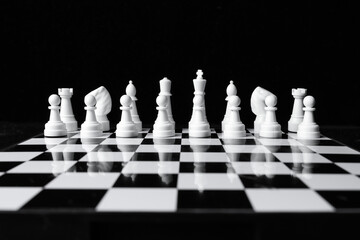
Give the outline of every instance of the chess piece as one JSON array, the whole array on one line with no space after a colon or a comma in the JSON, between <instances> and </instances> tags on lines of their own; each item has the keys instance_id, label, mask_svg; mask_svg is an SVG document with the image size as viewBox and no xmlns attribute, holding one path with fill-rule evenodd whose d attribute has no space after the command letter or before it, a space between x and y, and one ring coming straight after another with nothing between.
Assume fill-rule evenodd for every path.
<instances>
[{"instance_id":1,"label":"chess piece","mask_svg":"<svg viewBox=\"0 0 360 240\"><path fill-rule=\"evenodd\" d=\"M89 93L88 94L88 95L92 95L95 97L96 101L96 106L95 113L97 121L101 124L103 132L104 131L109 131L110 129L110 124L108 119L106 115L110 113L112 106L112 102L110 94L107 89L103 86L102 86L98 88Z\"/></svg>"},{"instance_id":2,"label":"chess piece","mask_svg":"<svg viewBox=\"0 0 360 240\"><path fill-rule=\"evenodd\" d=\"M226 110L223 121L222 120L221 127L222 131L224 131L225 125L229 118L230 114L229 106L229 102L228 101L229 97L233 96L237 94L237 89L235 85L234 86L233 81L230 81L230 83L227 88L226 90L227 96L225 99L227 102Z\"/></svg>"},{"instance_id":3,"label":"chess piece","mask_svg":"<svg viewBox=\"0 0 360 240\"><path fill-rule=\"evenodd\" d=\"M123 105L119 108L122 110L121 119L116 128L116 137L124 137L126 138L131 137L135 137L138 135L138 131L135 124L132 119L131 112L131 107L132 101L131 97L127 95L123 95L120 99L120 104Z\"/></svg>"},{"instance_id":4,"label":"chess piece","mask_svg":"<svg viewBox=\"0 0 360 240\"><path fill-rule=\"evenodd\" d=\"M300 139L315 139L320 137L319 126L315 122L314 118L314 114L315 108L314 109L315 101L314 97L310 96L306 96L303 101L304 106L306 106L302 109L305 111L303 121L299 124L298 128L297 137Z\"/></svg>"},{"instance_id":5,"label":"chess piece","mask_svg":"<svg viewBox=\"0 0 360 240\"><path fill-rule=\"evenodd\" d=\"M297 132L298 126L302 121L303 119L304 114L303 107L303 99L306 95L307 94L307 90L303 88L298 88L296 89L292 89L292 94L294 98L294 102L293 109L290 120L288 122L288 131L291 132Z\"/></svg>"},{"instance_id":6,"label":"chess piece","mask_svg":"<svg viewBox=\"0 0 360 240\"><path fill-rule=\"evenodd\" d=\"M134 122L138 132L141 132L142 130L142 122L139 117L137 109L136 102L138 100L136 96L136 89L133 83L134 82L130 80L129 83L126 88L126 95L130 96L131 100L132 100L131 109L130 111L133 122Z\"/></svg>"},{"instance_id":7,"label":"chess piece","mask_svg":"<svg viewBox=\"0 0 360 240\"><path fill-rule=\"evenodd\" d=\"M228 104L230 113L229 114L229 118L225 124L224 134L224 138L236 138L245 137L246 135L245 126L241 121L239 113L240 107L237 107L240 105L241 101L239 97L235 95L236 96L230 96L228 99Z\"/></svg>"},{"instance_id":8,"label":"chess piece","mask_svg":"<svg viewBox=\"0 0 360 240\"><path fill-rule=\"evenodd\" d=\"M265 98L270 95L276 96L274 94L267 90L258 86L253 92L251 96L251 107L252 111L256 116L256 118L254 122L254 133L257 134L259 133L261 125L265 119Z\"/></svg>"},{"instance_id":9,"label":"chess piece","mask_svg":"<svg viewBox=\"0 0 360 240\"><path fill-rule=\"evenodd\" d=\"M276 119L276 113L277 108L275 107L277 103L277 99L275 95L270 95L265 98L265 102L266 106L265 109L266 113L265 115L265 119L260 128L260 132L259 133L260 137L271 138L277 138L281 137L282 133L281 131L281 127L278 123Z\"/></svg>"},{"instance_id":10,"label":"chess piece","mask_svg":"<svg viewBox=\"0 0 360 240\"><path fill-rule=\"evenodd\" d=\"M61 101L60 114L61 121L65 123L67 131L69 132L76 131L78 128L78 124L74 116L72 107L71 100L70 100L73 94L73 89L71 88L59 88L58 91L59 96L61 97Z\"/></svg>"},{"instance_id":11,"label":"chess piece","mask_svg":"<svg viewBox=\"0 0 360 240\"><path fill-rule=\"evenodd\" d=\"M49 121L45 124L44 135L46 137L56 137L67 136L67 131L65 123L61 122L59 110L61 108L58 106L60 103L60 98L57 94L52 94L48 99L48 101L50 105L48 108L50 109L50 116Z\"/></svg>"},{"instance_id":12,"label":"chess piece","mask_svg":"<svg viewBox=\"0 0 360 240\"><path fill-rule=\"evenodd\" d=\"M167 107L167 97L165 96L158 96L155 103L159 104L157 108L158 112L157 118L153 126L153 134L154 138L162 138L175 136L175 132L171 123L168 118Z\"/></svg>"},{"instance_id":13,"label":"chess piece","mask_svg":"<svg viewBox=\"0 0 360 240\"><path fill-rule=\"evenodd\" d=\"M171 89L171 81L167 78L166 77L159 81L160 83L160 96L166 96L167 98L167 110L168 118L172 125L174 130L175 130L175 121L174 121L172 113L171 98L172 95L170 91Z\"/></svg>"},{"instance_id":14,"label":"chess piece","mask_svg":"<svg viewBox=\"0 0 360 240\"><path fill-rule=\"evenodd\" d=\"M195 89L194 94L195 95L194 98L197 96L202 96L203 100L202 101L202 105L199 107L203 107L203 109L204 121L208 124L209 124L207 120L206 114L205 101L205 96L204 98L205 92L206 81L207 80L203 79L203 71L201 70L196 71L197 77L196 79L193 79L194 89ZM190 122L189 123L189 127L190 129L190 124L193 120L195 113L196 110L193 107L193 110ZM210 134L207 135L210 136Z\"/></svg>"},{"instance_id":15,"label":"chess piece","mask_svg":"<svg viewBox=\"0 0 360 240\"><path fill-rule=\"evenodd\" d=\"M192 119L189 123L189 137L209 137L211 134L211 132L209 124L206 119L205 113L204 100L204 95L200 94L201 95L196 95L193 99L193 103L194 105L193 110L193 114Z\"/></svg>"},{"instance_id":16,"label":"chess piece","mask_svg":"<svg viewBox=\"0 0 360 240\"><path fill-rule=\"evenodd\" d=\"M94 96L89 94L85 96L84 101L86 105L85 109L86 111L86 118L84 122L81 126L80 134L81 138L93 138L100 137L102 134L102 126L97 120L95 114L95 108L96 100Z\"/></svg>"}]
</instances>

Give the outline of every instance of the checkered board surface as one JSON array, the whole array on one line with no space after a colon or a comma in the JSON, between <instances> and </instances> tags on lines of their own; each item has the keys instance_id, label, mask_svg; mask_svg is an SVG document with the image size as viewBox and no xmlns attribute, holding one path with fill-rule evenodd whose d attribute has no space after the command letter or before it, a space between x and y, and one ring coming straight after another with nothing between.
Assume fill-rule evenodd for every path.
<instances>
[{"instance_id":1,"label":"checkered board surface","mask_svg":"<svg viewBox=\"0 0 360 240\"><path fill-rule=\"evenodd\" d=\"M243 139L222 139L222 134L213 130L210 138L199 139L189 138L187 128L177 131L176 136L168 139L153 139L150 129L144 129L138 138L116 138L114 133L105 133L101 138L81 139L78 132L71 134L66 138L44 138L42 134L0 152L0 211L70 210L75 211L112 212L221 212L339 212L350 211L360 212L360 152L324 136L318 139L308 140L297 140L294 134L283 134L282 139L267 139L255 137L250 129Z\"/></svg>"}]
</instances>

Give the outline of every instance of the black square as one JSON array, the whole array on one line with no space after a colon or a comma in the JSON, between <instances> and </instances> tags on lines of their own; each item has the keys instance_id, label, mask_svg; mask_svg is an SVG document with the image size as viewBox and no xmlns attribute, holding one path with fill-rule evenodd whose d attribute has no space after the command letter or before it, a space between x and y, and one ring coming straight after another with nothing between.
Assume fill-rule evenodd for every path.
<instances>
[{"instance_id":1,"label":"black square","mask_svg":"<svg viewBox=\"0 0 360 240\"><path fill-rule=\"evenodd\" d=\"M164 174L160 175L156 174L125 174L127 175L122 174L117 180L115 183L113 187L138 188L136 187L153 188L166 188L170 187L175 188L177 185L177 175L175 174Z\"/></svg>"},{"instance_id":2,"label":"black square","mask_svg":"<svg viewBox=\"0 0 360 240\"><path fill-rule=\"evenodd\" d=\"M26 204L22 209L31 209L48 208L46 209L52 208L57 210L60 208L72 208L77 209L92 208L92 209L96 207L106 192L106 190L64 190L60 189L54 190L46 189L41 192Z\"/></svg>"},{"instance_id":3,"label":"black square","mask_svg":"<svg viewBox=\"0 0 360 240\"><path fill-rule=\"evenodd\" d=\"M6 174L0 177L0 186L5 186L20 187L24 186L31 187L43 187L55 178L55 176L51 174L21 174L17 173L15 174Z\"/></svg>"},{"instance_id":4,"label":"black square","mask_svg":"<svg viewBox=\"0 0 360 240\"><path fill-rule=\"evenodd\" d=\"M225 151L222 145L182 145L181 148L181 152L225 152Z\"/></svg>"},{"instance_id":5,"label":"black square","mask_svg":"<svg viewBox=\"0 0 360 240\"><path fill-rule=\"evenodd\" d=\"M154 153L146 152L137 152L132 156L131 161L172 161L179 161L180 157L180 153L168 153L164 152L158 153L152 152ZM159 155L160 153L161 157Z\"/></svg>"},{"instance_id":6,"label":"black square","mask_svg":"<svg viewBox=\"0 0 360 240\"><path fill-rule=\"evenodd\" d=\"M302 171L303 173L322 174L342 174L347 173L345 170L334 164L330 163L301 163ZM295 169L299 167L298 164L288 163L283 163L290 169Z\"/></svg>"},{"instance_id":7,"label":"black square","mask_svg":"<svg viewBox=\"0 0 360 240\"><path fill-rule=\"evenodd\" d=\"M0 162L0 172L4 172L8 171L13 168L23 163L24 162Z\"/></svg>"},{"instance_id":8,"label":"black square","mask_svg":"<svg viewBox=\"0 0 360 240\"><path fill-rule=\"evenodd\" d=\"M179 211L183 210L192 209L219 209L223 210L244 209L252 210L251 205L244 191L205 191L201 192L194 190L179 190L178 195L178 207Z\"/></svg>"},{"instance_id":9,"label":"black square","mask_svg":"<svg viewBox=\"0 0 360 240\"><path fill-rule=\"evenodd\" d=\"M62 160L75 161L80 159L86 155L86 153L82 152L45 152L37 156L30 160L39 161L45 161L58 160Z\"/></svg>"},{"instance_id":10,"label":"black square","mask_svg":"<svg viewBox=\"0 0 360 240\"><path fill-rule=\"evenodd\" d=\"M232 163L212 162L181 162L180 165L180 173L231 173L235 173L235 171L231 164Z\"/></svg>"},{"instance_id":11,"label":"black square","mask_svg":"<svg viewBox=\"0 0 360 240\"><path fill-rule=\"evenodd\" d=\"M6 149L5 151L10 152L42 152L46 151L51 148L57 145L48 145L50 146L44 145L17 145Z\"/></svg>"},{"instance_id":12,"label":"black square","mask_svg":"<svg viewBox=\"0 0 360 240\"><path fill-rule=\"evenodd\" d=\"M346 209L356 208L360 208L360 191L317 191L321 196L337 209L345 208Z\"/></svg>"},{"instance_id":13,"label":"black square","mask_svg":"<svg viewBox=\"0 0 360 240\"><path fill-rule=\"evenodd\" d=\"M147 138L142 141L141 145L180 145L181 143L181 139L170 138L170 139L165 138L161 139L155 139Z\"/></svg>"},{"instance_id":14,"label":"black square","mask_svg":"<svg viewBox=\"0 0 360 240\"><path fill-rule=\"evenodd\" d=\"M78 162L73 166L66 171L69 172L87 172L92 173L101 172L99 173L106 172L121 172L123 168L125 163L121 162L103 162L95 161L93 162Z\"/></svg>"},{"instance_id":15,"label":"black square","mask_svg":"<svg viewBox=\"0 0 360 240\"><path fill-rule=\"evenodd\" d=\"M312 150L304 146L264 146L267 148L273 153L315 153Z\"/></svg>"},{"instance_id":16,"label":"black square","mask_svg":"<svg viewBox=\"0 0 360 240\"><path fill-rule=\"evenodd\" d=\"M105 152L135 152L139 145L100 145L96 147L91 151L94 152L102 151Z\"/></svg>"},{"instance_id":17,"label":"black square","mask_svg":"<svg viewBox=\"0 0 360 240\"><path fill-rule=\"evenodd\" d=\"M320 154L329 160L331 160L333 162L358 163L360 163L360 155L352 154Z\"/></svg>"},{"instance_id":18,"label":"black square","mask_svg":"<svg viewBox=\"0 0 360 240\"><path fill-rule=\"evenodd\" d=\"M247 138L242 138L244 139L221 139L221 143L224 145L256 145L260 143L254 139L250 138L251 139Z\"/></svg>"},{"instance_id":19,"label":"black square","mask_svg":"<svg viewBox=\"0 0 360 240\"><path fill-rule=\"evenodd\" d=\"M240 178L243 184L246 188L307 188L307 186L299 179L293 176L289 175L274 175L270 177L269 176L241 175L240 174Z\"/></svg>"}]
</instances>

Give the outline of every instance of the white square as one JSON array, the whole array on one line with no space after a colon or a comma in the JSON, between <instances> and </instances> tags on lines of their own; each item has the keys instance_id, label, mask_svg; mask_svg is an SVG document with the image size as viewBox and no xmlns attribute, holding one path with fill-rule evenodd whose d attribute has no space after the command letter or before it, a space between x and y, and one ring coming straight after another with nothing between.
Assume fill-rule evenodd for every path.
<instances>
[{"instance_id":1,"label":"white square","mask_svg":"<svg viewBox=\"0 0 360 240\"><path fill-rule=\"evenodd\" d=\"M291 170L281 162L233 162L232 165L235 170L236 174L245 174L266 175L278 175L283 174L288 175L286 174L291 174Z\"/></svg>"},{"instance_id":2,"label":"white square","mask_svg":"<svg viewBox=\"0 0 360 240\"><path fill-rule=\"evenodd\" d=\"M262 145L225 145L223 146L226 152L231 153L271 153L267 148Z\"/></svg>"},{"instance_id":3,"label":"white square","mask_svg":"<svg viewBox=\"0 0 360 240\"><path fill-rule=\"evenodd\" d=\"M30 160L39 155L43 153L44 152L0 152L0 162L21 162Z\"/></svg>"},{"instance_id":4,"label":"white square","mask_svg":"<svg viewBox=\"0 0 360 240\"><path fill-rule=\"evenodd\" d=\"M300 139L303 140L329 140L329 138L324 136L321 136L317 138L305 139ZM291 132L287 133L288 136L295 139L298 139L297 134L298 133L289 133Z\"/></svg>"},{"instance_id":5,"label":"white square","mask_svg":"<svg viewBox=\"0 0 360 240\"><path fill-rule=\"evenodd\" d=\"M91 137L94 138L106 138L111 137L109 136L113 133L102 133L100 136L96 137ZM81 138L81 136L79 132L78 134L76 134L70 138ZM82 138L86 140L88 138Z\"/></svg>"},{"instance_id":6,"label":"white square","mask_svg":"<svg viewBox=\"0 0 360 240\"><path fill-rule=\"evenodd\" d=\"M61 144L63 145L58 145L48 150L47 152L90 152L98 145L94 144Z\"/></svg>"},{"instance_id":7,"label":"white square","mask_svg":"<svg viewBox=\"0 0 360 240\"><path fill-rule=\"evenodd\" d=\"M136 161L129 161L122 170L123 175L124 174L175 174L179 173L179 162L161 161L154 162Z\"/></svg>"},{"instance_id":8,"label":"white square","mask_svg":"<svg viewBox=\"0 0 360 240\"><path fill-rule=\"evenodd\" d=\"M184 145L222 145L220 140L219 139L209 138L192 138L186 139L187 138L183 139L182 140L181 144Z\"/></svg>"},{"instance_id":9,"label":"white square","mask_svg":"<svg viewBox=\"0 0 360 240\"><path fill-rule=\"evenodd\" d=\"M249 133L245 133L247 134L243 137L239 137L235 139L255 139L255 137L251 134ZM221 132L222 133L217 133L218 137L221 139L226 139L223 137L223 133Z\"/></svg>"},{"instance_id":10,"label":"white square","mask_svg":"<svg viewBox=\"0 0 360 240\"><path fill-rule=\"evenodd\" d=\"M179 153L181 150L181 145L141 145L137 148L136 152L153 152L157 153L160 152L175 153Z\"/></svg>"},{"instance_id":11,"label":"white square","mask_svg":"<svg viewBox=\"0 0 360 240\"><path fill-rule=\"evenodd\" d=\"M64 173L56 178L44 187L50 189L106 189L111 188L120 175L120 173L90 173L92 174L86 173Z\"/></svg>"},{"instance_id":12,"label":"white square","mask_svg":"<svg viewBox=\"0 0 360 240\"><path fill-rule=\"evenodd\" d=\"M183 136L182 135L181 133L175 133L175 136L169 137L164 138L166 139L179 139ZM154 138L153 135L153 133L149 133L144 137L148 139Z\"/></svg>"},{"instance_id":13,"label":"white square","mask_svg":"<svg viewBox=\"0 0 360 240\"><path fill-rule=\"evenodd\" d=\"M295 146L302 145L300 146L304 145L293 139L268 139L262 138L257 140L263 145L270 146Z\"/></svg>"},{"instance_id":14,"label":"white square","mask_svg":"<svg viewBox=\"0 0 360 240\"><path fill-rule=\"evenodd\" d=\"M7 172L12 173L40 173L38 174L45 173L52 173L56 175L65 172L70 168L77 162L75 161L27 161L17 166L9 171Z\"/></svg>"},{"instance_id":15,"label":"white square","mask_svg":"<svg viewBox=\"0 0 360 240\"><path fill-rule=\"evenodd\" d=\"M255 211L260 212L313 212L334 211L334 208L314 191L306 189L247 189L246 193Z\"/></svg>"},{"instance_id":16,"label":"white square","mask_svg":"<svg viewBox=\"0 0 360 240\"><path fill-rule=\"evenodd\" d=\"M206 152L183 152L181 153L180 154L180 161L183 162L230 162L230 160L226 153L222 152L210 152L212 153Z\"/></svg>"},{"instance_id":17,"label":"white square","mask_svg":"<svg viewBox=\"0 0 360 240\"><path fill-rule=\"evenodd\" d=\"M36 187L0 187L0 210L5 211L14 211L19 209L24 205L42 190L42 188Z\"/></svg>"},{"instance_id":18,"label":"white square","mask_svg":"<svg viewBox=\"0 0 360 240\"><path fill-rule=\"evenodd\" d=\"M163 189L141 188L120 188L122 189L116 188L108 191L98 205L96 209L98 211L122 211L131 212L136 211L155 212L163 211L168 212L172 212L176 211L177 201L177 189Z\"/></svg>"},{"instance_id":19,"label":"white square","mask_svg":"<svg viewBox=\"0 0 360 240\"><path fill-rule=\"evenodd\" d=\"M67 138L33 138L18 144L21 145L57 145L67 140Z\"/></svg>"},{"instance_id":20,"label":"white square","mask_svg":"<svg viewBox=\"0 0 360 240\"><path fill-rule=\"evenodd\" d=\"M298 174L297 177L307 184L310 188L318 190L360 190L360 179L357 177L353 175L345 174Z\"/></svg>"},{"instance_id":21,"label":"white square","mask_svg":"<svg viewBox=\"0 0 360 240\"><path fill-rule=\"evenodd\" d=\"M351 173L351 174L360 175L360 163L336 163L336 165L340 166L342 168L347 171Z\"/></svg>"},{"instance_id":22,"label":"white square","mask_svg":"<svg viewBox=\"0 0 360 240\"><path fill-rule=\"evenodd\" d=\"M346 146L308 146L310 149L318 153L325 154L360 154L360 152Z\"/></svg>"},{"instance_id":23,"label":"white square","mask_svg":"<svg viewBox=\"0 0 360 240\"><path fill-rule=\"evenodd\" d=\"M108 138L106 139L99 144L101 145L140 145L143 140L142 138Z\"/></svg>"},{"instance_id":24,"label":"white square","mask_svg":"<svg viewBox=\"0 0 360 240\"><path fill-rule=\"evenodd\" d=\"M282 162L289 163L331 163L331 161L321 155L314 153L274 153L272 154Z\"/></svg>"},{"instance_id":25,"label":"white square","mask_svg":"<svg viewBox=\"0 0 360 240\"><path fill-rule=\"evenodd\" d=\"M100 152L89 152L78 161L83 162L126 162L130 161L130 160L134 154L134 152L102 152L98 151Z\"/></svg>"},{"instance_id":26,"label":"white square","mask_svg":"<svg viewBox=\"0 0 360 240\"><path fill-rule=\"evenodd\" d=\"M201 191L206 190L240 190L245 189L237 174L231 173L225 174L227 173L180 173L178 180L178 189L197 190Z\"/></svg>"}]
</instances>

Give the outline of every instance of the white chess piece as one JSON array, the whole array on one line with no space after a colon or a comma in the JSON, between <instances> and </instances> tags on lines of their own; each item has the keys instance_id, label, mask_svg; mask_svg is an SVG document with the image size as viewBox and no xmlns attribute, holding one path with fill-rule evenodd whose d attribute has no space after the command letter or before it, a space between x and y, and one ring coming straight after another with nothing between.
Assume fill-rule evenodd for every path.
<instances>
[{"instance_id":1,"label":"white chess piece","mask_svg":"<svg viewBox=\"0 0 360 240\"><path fill-rule=\"evenodd\" d=\"M95 111L96 107L95 108L96 101L95 97L92 95L86 95L84 99L86 106L84 109L86 110L86 118L84 122L81 126L80 135L81 138L93 138L98 137L102 135L102 126L97 120L95 115Z\"/></svg>"},{"instance_id":2,"label":"white chess piece","mask_svg":"<svg viewBox=\"0 0 360 240\"><path fill-rule=\"evenodd\" d=\"M314 116L315 107L314 109L315 101L315 100L313 96L306 96L303 101L304 106L306 106L302 109L305 111L303 121L299 124L298 128L297 137L300 139L315 139L320 137L319 125L315 123Z\"/></svg>"},{"instance_id":3,"label":"white chess piece","mask_svg":"<svg viewBox=\"0 0 360 240\"><path fill-rule=\"evenodd\" d=\"M277 122L276 117L276 112L277 108L275 107L277 103L277 99L275 95L270 95L265 98L265 102L266 106L265 109L266 113L265 115L265 119L260 128L260 132L259 133L260 137L271 138L278 138L282 136L281 128L280 124Z\"/></svg>"},{"instance_id":4,"label":"white chess piece","mask_svg":"<svg viewBox=\"0 0 360 240\"><path fill-rule=\"evenodd\" d=\"M230 83L227 88L226 90L227 96L225 99L227 102L226 110L223 121L222 120L221 127L222 131L224 131L225 125L229 118L230 114L229 106L229 102L228 101L229 97L233 96L237 94L237 89L235 85L234 86L233 81L230 81Z\"/></svg>"},{"instance_id":5,"label":"white chess piece","mask_svg":"<svg viewBox=\"0 0 360 240\"><path fill-rule=\"evenodd\" d=\"M175 121L174 121L172 113L171 98L172 95L170 91L171 91L171 81L167 78L166 77L159 81L160 85L160 96L166 96L167 98L167 110L168 118L172 125L174 130L175 130Z\"/></svg>"},{"instance_id":6,"label":"white chess piece","mask_svg":"<svg viewBox=\"0 0 360 240\"><path fill-rule=\"evenodd\" d=\"M175 132L171 123L168 118L167 107L167 97L165 96L158 96L156 100L158 113L157 118L153 126L153 137L156 138L162 138L175 136Z\"/></svg>"},{"instance_id":7,"label":"white chess piece","mask_svg":"<svg viewBox=\"0 0 360 240\"><path fill-rule=\"evenodd\" d=\"M204 96L202 95L196 95L193 99L193 105L194 103L193 111L193 115L192 120L189 124L189 137L201 137L199 138L205 137L209 137L211 134L211 132L209 124L206 119L205 113L204 100Z\"/></svg>"},{"instance_id":8,"label":"white chess piece","mask_svg":"<svg viewBox=\"0 0 360 240\"><path fill-rule=\"evenodd\" d=\"M236 96L231 96L228 98L229 112L230 110L229 117L229 118L225 124L224 134L224 138L227 138L234 139L246 136L245 126L241 121L239 111L241 109L239 106L241 102L241 100L238 96L234 95Z\"/></svg>"},{"instance_id":9,"label":"white chess piece","mask_svg":"<svg viewBox=\"0 0 360 240\"><path fill-rule=\"evenodd\" d=\"M117 124L116 129L116 137L124 137L126 138L131 137L135 137L138 135L138 131L135 124L132 119L131 112L131 107L132 101L131 97L127 95L123 95L120 99L120 104L123 105L119 108L122 110L121 119L119 123Z\"/></svg>"},{"instance_id":10,"label":"white chess piece","mask_svg":"<svg viewBox=\"0 0 360 240\"><path fill-rule=\"evenodd\" d=\"M48 108L50 109L50 116L49 121L45 124L44 135L46 137L55 137L66 136L67 134L66 124L61 121L59 111L60 107L58 106L60 103L60 98L57 94L52 94L48 99L48 101L50 105Z\"/></svg>"},{"instance_id":11,"label":"white chess piece","mask_svg":"<svg viewBox=\"0 0 360 240\"><path fill-rule=\"evenodd\" d=\"M296 89L292 89L292 94L294 98L294 102L293 109L290 120L288 122L288 131L291 132L297 132L298 126L302 121L303 119L304 114L303 107L303 99L306 95L307 93L307 89L302 88L298 88Z\"/></svg>"},{"instance_id":12,"label":"white chess piece","mask_svg":"<svg viewBox=\"0 0 360 240\"><path fill-rule=\"evenodd\" d=\"M275 95L269 91L265 89L258 86L254 90L251 96L251 109L252 111L256 116L254 123L254 133L257 134L259 133L261 125L265 119L265 98L270 95Z\"/></svg>"},{"instance_id":13,"label":"white chess piece","mask_svg":"<svg viewBox=\"0 0 360 240\"><path fill-rule=\"evenodd\" d=\"M142 130L142 122L139 117L137 109L136 102L138 100L136 96L136 89L133 83L134 82L130 80L129 83L126 88L126 95L130 96L131 100L132 100L131 109L131 111L130 109L132 119L135 124L138 131L139 132L143 131Z\"/></svg>"},{"instance_id":14,"label":"white chess piece","mask_svg":"<svg viewBox=\"0 0 360 240\"><path fill-rule=\"evenodd\" d=\"M73 89L71 88L58 88L58 93L61 98L60 119L65 123L67 131L69 132L76 131L78 128L78 124L74 116L72 107L71 100L70 100L73 94Z\"/></svg>"},{"instance_id":15,"label":"white chess piece","mask_svg":"<svg viewBox=\"0 0 360 240\"><path fill-rule=\"evenodd\" d=\"M112 102L110 94L107 89L103 86L99 87L86 95L92 95L95 97L96 101L96 106L95 113L97 121L102 125L102 130L105 131L109 131L110 129L110 123L107 117L107 114L109 114L111 110L112 106Z\"/></svg>"},{"instance_id":16,"label":"white chess piece","mask_svg":"<svg viewBox=\"0 0 360 240\"><path fill-rule=\"evenodd\" d=\"M202 96L203 98L203 99L201 107L203 107L204 117L204 121L208 123L206 115L205 100L205 96L204 98L205 92L206 81L203 77L203 71L199 69L196 73L197 74L197 78L195 79L193 79L194 89L195 89L194 94L195 95L194 97L198 96ZM195 111L193 107L193 110L190 122L189 123L189 129L190 127L190 123L192 122L194 115Z\"/></svg>"}]
</instances>

